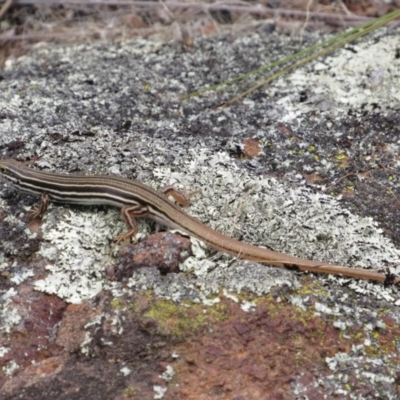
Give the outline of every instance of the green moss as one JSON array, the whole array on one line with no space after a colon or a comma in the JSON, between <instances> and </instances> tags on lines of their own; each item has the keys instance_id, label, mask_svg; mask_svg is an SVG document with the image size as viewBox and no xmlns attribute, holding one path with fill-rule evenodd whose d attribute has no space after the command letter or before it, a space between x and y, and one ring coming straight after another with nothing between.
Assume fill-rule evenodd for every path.
<instances>
[{"instance_id":1,"label":"green moss","mask_svg":"<svg viewBox=\"0 0 400 400\"><path fill-rule=\"evenodd\" d=\"M319 282L321 281L314 280L316 281L311 281L307 283L305 283L298 289L295 292L296 295L317 296L327 296L327 291L325 287Z\"/></svg>"},{"instance_id":2,"label":"green moss","mask_svg":"<svg viewBox=\"0 0 400 400\"><path fill-rule=\"evenodd\" d=\"M124 308L120 300L121 299L115 299L110 302L111 307L117 310L122 310Z\"/></svg>"},{"instance_id":3,"label":"green moss","mask_svg":"<svg viewBox=\"0 0 400 400\"><path fill-rule=\"evenodd\" d=\"M352 335L352 339L353 339L357 341L363 341L365 338L365 332L360 331L356 331L358 332L354 332L356 333Z\"/></svg>"},{"instance_id":4,"label":"green moss","mask_svg":"<svg viewBox=\"0 0 400 400\"><path fill-rule=\"evenodd\" d=\"M123 390L123 398L130 399L136 399L137 392L136 388L132 385Z\"/></svg>"},{"instance_id":5,"label":"green moss","mask_svg":"<svg viewBox=\"0 0 400 400\"><path fill-rule=\"evenodd\" d=\"M228 319L226 305L218 303L210 307L202 304L195 304L187 301L180 303L176 303L172 301L163 299L154 299L150 301L150 307L142 316L153 319L157 322L159 327L167 334L171 334L178 337L187 335L196 331L200 328L218 322Z\"/></svg>"}]
</instances>

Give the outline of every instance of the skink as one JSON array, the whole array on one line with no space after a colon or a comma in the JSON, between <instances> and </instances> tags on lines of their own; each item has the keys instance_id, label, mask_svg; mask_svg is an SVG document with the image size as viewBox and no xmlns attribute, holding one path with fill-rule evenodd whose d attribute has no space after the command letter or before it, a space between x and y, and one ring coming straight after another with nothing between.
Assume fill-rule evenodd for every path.
<instances>
[{"instance_id":1,"label":"skink","mask_svg":"<svg viewBox=\"0 0 400 400\"><path fill-rule=\"evenodd\" d=\"M229 254L240 259L244 259L285 268L320 273L339 275L355 278L365 279L394 284L400 283L400 278L373 270L361 269L339 266L295 257L239 241L224 235L212 229L191 216L166 197L171 194L179 203L185 203L185 198L180 192L169 187L163 192L159 192L137 181L117 176L97 175L88 176L84 175L50 173L31 168L12 159L2 159L0 163L0 174L21 191L41 196L41 202L39 207L31 212L31 217L41 217L46 210L48 201L87 205L109 205L121 208L121 215L128 227L129 231L118 236L117 242L135 235L137 231L135 217L149 217L161 224L180 230L202 241L212 249Z\"/></svg>"}]
</instances>

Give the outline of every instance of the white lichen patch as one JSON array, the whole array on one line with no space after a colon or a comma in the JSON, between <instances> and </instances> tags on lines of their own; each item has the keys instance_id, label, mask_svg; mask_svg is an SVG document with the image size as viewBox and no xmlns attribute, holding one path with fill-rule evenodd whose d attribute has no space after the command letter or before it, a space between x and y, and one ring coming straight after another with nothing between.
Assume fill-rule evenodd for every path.
<instances>
[{"instance_id":1,"label":"white lichen patch","mask_svg":"<svg viewBox=\"0 0 400 400\"><path fill-rule=\"evenodd\" d=\"M80 343L81 352L87 356L91 356L91 349L89 345L93 340L92 333L88 331L85 333L85 337L81 344ZM101 325L101 321L104 315L103 314L99 314L92 318L84 327L86 329L93 326L97 326L96 327L94 331L95 332L99 329Z\"/></svg>"},{"instance_id":2,"label":"white lichen patch","mask_svg":"<svg viewBox=\"0 0 400 400\"><path fill-rule=\"evenodd\" d=\"M153 398L156 400L158 399L162 399L165 395L166 391L167 393L167 388L158 385L154 385L153 388L153 389L155 393Z\"/></svg>"},{"instance_id":3,"label":"white lichen patch","mask_svg":"<svg viewBox=\"0 0 400 400\"><path fill-rule=\"evenodd\" d=\"M25 267L20 270L21 271L15 272L13 274L13 270L11 268L11 272L12 274L10 278L10 281L18 285L19 284L23 282L30 277L34 276L34 272Z\"/></svg>"},{"instance_id":4,"label":"white lichen patch","mask_svg":"<svg viewBox=\"0 0 400 400\"><path fill-rule=\"evenodd\" d=\"M13 298L17 295L17 291L13 288L11 288L0 295L0 330L6 333L10 333L13 326L18 323L21 319L21 317L16 309L11 305Z\"/></svg>"},{"instance_id":5,"label":"white lichen patch","mask_svg":"<svg viewBox=\"0 0 400 400\"><path fill-rule=\"evenodd\" d=\"M19 365L13 360L11 360L2 367L2 369L5 375L9 377L11 377L14 372L19 368Z\"/></svg>"},{"instance_id":6,"label":"white lichen patch","mask_svg":"<svg viewBox=\"0 0 400 400\"><path fill-rule=\"evenodd\" d=\"M230 293L224 288L223 291L223 295L227 298L235 302L236 303L240 302L239 301L238 297Z\"/></svg>"},{"instance_id":7,"label":"white lichen patch","mask_svg":"<svg viewBox=\"0 0 400 400\"><path fill-rule=\"evenodd\" d=\"M10 351L10 348L4 347L0 347L0 357L2 357Z\"/></svg>"},{"instance_id":8,"label":"white lichen patch","mask_svg":"<svg viewBox=\"0 0 400 400\"><path fill-rule=\"evenodd\" d=\"M124 367L120 369L120 372L125 376L127 376L132 372L130 368L126 367Z\"/></svg>"},{"instance_id":9,"label":"white lichen patch","mask_svg":"<svg viewBox=\"0 0 400 400\"><path fill-rule=\"evenodd\" d=\"M4 270L9 267L8 261L5 257L3 253L0 253L0 271Z\"/></svg>"},{"instance_id":10,"label":"white lichen patch","mask_svg":"<svg viewBox=\"0 0 400 400\"><path fill-rule=\"evenodd\" d=\"M46 268L49 272L49 276L35 282L35 289L51 294L56 294L70 303L79 303L83 300L90 298L102 290L104 279L104 270L106 262L109 261L110 244L118 232L123 231L124 226L120 220L118 212L112 209L106 214L83 209L78 212L71 210L60 214L56 222L45 221L42 227L45 241L41 248L39 253L50 261Z\"/></svg>"},{"instance_id":11,"label":"white lichen patch","mask_svg":"<svg viewBox=\"0 0 400 400\"><path fill-rule=\"evenodd\" d=\"M80 345L81 353L87 356L88 356L91 354L91 350L89 346L89 345L93 339L89 331L85 333L85 337L84 339Z\"/></svg>"},{"instance_id":12,"label":"white lichen patch","mask_svg":"<svg viewBox=\"0 0 400 400\"><path fill-rule=\"evenodd\" d=\"M377 40L366 40L356 45L351 44L346 48L341 49L328 56L323 60L296 70L289 75L273 84L273 90L279 91L289 86L296 87L297 91L307 91L310 100L300 105L295 96L290 95L281 99L279 103L286 106L286 114L282 120L289 121L315 108L316 104L331 111L345 111L350 107L356 108L367 105L378 104L384 108L397 105L400 100L400 60L393 56L394 50L398 44L398 37L395 35L382 37ZM348 47L356 49L352 52Z\"/></svg>"},{"instance_id":13,"label":"white lichen patch","mask_svg":"<svg viewBox=\"0 0 400 400\"><path fill-rule=\"evenodd\" d=\"M255 304L257 303L253 302L243 301L241 305L241 309L245 312L250 312L255 310L257 305Z\"/></svg>"},{"instance_id":14,"label":"white lichen patch","mask_svg":"<svg viewBox=\"0 0 400 400\"><path fill-rule=\"evenodd\" d=\"M363 345L353 346L350 354L341 352L332 357L327 357L325 361L330 370L335 374L329 380L335 380L337 385L343 386L336 389L344 391L348 388L349 374L355 375L358 382L372 383L376 387L384 388L394 383L397 378L398 368L390 368L385 369L385 374L378 372L386 365L390 362L390 355L386 356L372 357L366 356ZM350 394L350 399L360 399L356 392ZM397 397L389 396L383 398L394 399Z\"/></svg>"},{"instance_id":15,"label":"white lichen patch","mask_svg":"<svg viewBox=\"0 0 400 400\"><path fill-rule=\"evenodd\" d=\"M307 311L307 307L305 303L309 300L309 296L304 298L300 296L290 296L290 301L294 306L298 307L304 311Z\"/></svg>"},{"instance_id":16,"label":"white lichen patch","mask_svg":"<svg viewBox=\"0 0 400 400\"><path fill-rule=\"evenodd\" d=\"M162 374L158 376L168 382L172 380L175 374L174 368L172 366L168 365L167 364L165 372Z\"/></svg>"}]
</instances>

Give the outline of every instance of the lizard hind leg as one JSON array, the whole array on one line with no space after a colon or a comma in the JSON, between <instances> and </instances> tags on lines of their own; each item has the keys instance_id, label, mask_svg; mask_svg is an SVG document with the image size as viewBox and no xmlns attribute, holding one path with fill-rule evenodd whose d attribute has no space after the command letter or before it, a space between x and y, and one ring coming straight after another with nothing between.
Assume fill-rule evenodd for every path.
<instances>
[{"instance_id":1,"label":"lizard hind leg","mask_svg":"<svg viewBox=\"0 0 400 400\"><path fill-rule=\"evenodd\" d=\"M48 206L50 202L50 198L48 194L44 193L41 196L39 205L28 212L29 218L33 219L38 218L42 218L42 217L46 211Z\"/></svg>"}]
</instances>

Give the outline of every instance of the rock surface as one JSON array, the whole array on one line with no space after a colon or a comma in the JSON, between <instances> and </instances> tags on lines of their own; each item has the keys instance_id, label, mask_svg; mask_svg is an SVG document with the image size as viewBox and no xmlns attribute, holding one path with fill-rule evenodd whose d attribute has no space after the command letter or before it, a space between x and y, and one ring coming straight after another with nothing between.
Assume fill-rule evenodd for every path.
<instances>
[{"instance_id":1,"label":"rock surface","mask_svg":"<svg viewBox=\"0 0 400 400\"><path fill-rule=\"evenodd\" d=\"M299 50L325 38L305 33L304 40L260 32L195 40L192 50L183 51L172 44L142 40L116 45L47 46L6 64L0 79L0 156L32 161L37 168L62 172L122 174L158 188L170 183L185 191L201 190L187 211L215 229L235 237L282 252L362 268L388 268L397 273L400 259L399 189L400 65L398 33L382 31L290 74L228 108L219 107L239 92L237 86L181 101L181 95L232 78ZM210 256L198 242L192 242L192 255L180 265L180 272L163 273L152 267L135 269L121 280L110 279L109 271L115 271L117 259L109 254L113 238L124 229L117 210L106 207L52 206L42 222L27 220L27 209L37 203L35 198L18 193L0 181L0 321L0 398L5 399L213 399L287 399L308 398L395 399L399 397L399 289L340 278L297 274L219 255ZM166 253L157 237L150 240L162 250L156 258L181 263L181 251ZM140 221L138 240L155 227Z\"/></svg>"}]
</instances>

